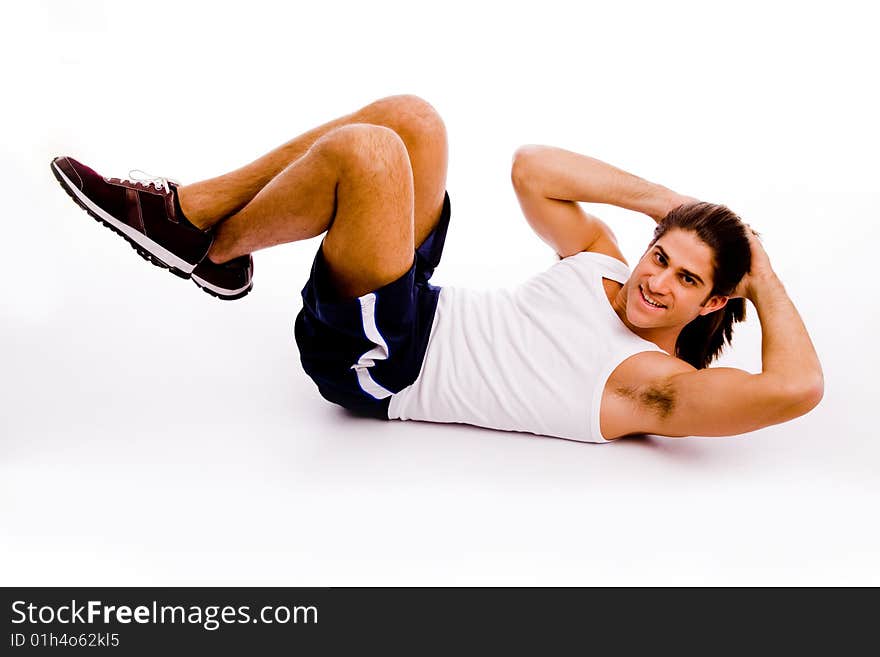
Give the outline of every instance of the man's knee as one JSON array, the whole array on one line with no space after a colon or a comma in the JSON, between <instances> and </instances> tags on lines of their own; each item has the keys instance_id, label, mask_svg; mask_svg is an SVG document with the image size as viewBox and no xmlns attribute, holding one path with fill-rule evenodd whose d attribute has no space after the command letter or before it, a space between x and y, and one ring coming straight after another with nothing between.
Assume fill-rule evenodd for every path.
<instances>
[{"instance_id":1,"label":"man's knee","mask_svg":"<svg viewBox=\"0 0 880 657\"><path fill-rule=\"evenodd\" d=\"M401 137L393 130L387 127L373 124L356 123L341 126L324 135L316 145L339 166L341 171L352 174L386 177L396 172L406 172L410 166L407 149Z\"/></svg>"},{"instance_id":2,"label":"man's knee","mask_svg":"<svg viewBox=\"0 0 880 657\"><path fill-rule=\"evenodd\" d=\"M409 94L403 94L383 98L375 102L366 108L368 115L372 115L377 120L396 131L407 143L413 143L418 140L428 139L435 141L446 139L446 131L444 122L435 108L425 100L418 96Z\"/></svg>"}]
</instances>

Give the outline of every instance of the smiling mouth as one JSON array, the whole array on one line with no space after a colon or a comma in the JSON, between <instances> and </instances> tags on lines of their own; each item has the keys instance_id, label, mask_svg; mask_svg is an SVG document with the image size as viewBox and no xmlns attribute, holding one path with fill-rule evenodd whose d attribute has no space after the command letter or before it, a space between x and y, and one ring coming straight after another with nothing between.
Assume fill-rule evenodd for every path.
<instances>
[{"instance_id":1,"label":"smiling mouth","mask_svg":"<svg viewBox=\"0 0 880 657\"><path fill-rule=\"evenodd\" d=\"M654 303L647 298L641 286L639 288L640 296L645 304L649 307L656 310L661 310L666 308L666 306Z\"/></svg>"}]
</instances>

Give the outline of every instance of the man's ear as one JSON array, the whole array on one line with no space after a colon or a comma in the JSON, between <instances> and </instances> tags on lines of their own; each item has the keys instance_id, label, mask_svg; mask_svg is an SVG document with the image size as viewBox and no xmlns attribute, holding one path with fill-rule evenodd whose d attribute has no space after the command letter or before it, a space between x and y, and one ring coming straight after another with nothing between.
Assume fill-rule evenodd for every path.
<instances>
[{"instance_id":1,"label":"man's ear","mask_svg":"<svg viewBox=\"0 0 880 657\"><path fill-rule=\"evenodd\" d=\"M710 298L699 313L702 316L721 309L725 307L729 298L728 296L716 295Z\"/></svg>"}]
</instances>

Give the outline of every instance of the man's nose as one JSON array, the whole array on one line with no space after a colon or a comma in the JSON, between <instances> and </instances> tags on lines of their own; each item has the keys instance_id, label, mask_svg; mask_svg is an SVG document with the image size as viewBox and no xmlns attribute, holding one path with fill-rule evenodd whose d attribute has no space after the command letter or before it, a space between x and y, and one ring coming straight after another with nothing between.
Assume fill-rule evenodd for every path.
<instances>
[{"instance_id":1,"label":"man's nose","mask_svg":"<svg viewBox=\"0 0 880 657\"><path fill-rule=\"evenodd\" d=\"M668 293L673 273L667 269L653 275L649 282L650 290L658 294L664 294Z\"/></svg>"}]
</instances>

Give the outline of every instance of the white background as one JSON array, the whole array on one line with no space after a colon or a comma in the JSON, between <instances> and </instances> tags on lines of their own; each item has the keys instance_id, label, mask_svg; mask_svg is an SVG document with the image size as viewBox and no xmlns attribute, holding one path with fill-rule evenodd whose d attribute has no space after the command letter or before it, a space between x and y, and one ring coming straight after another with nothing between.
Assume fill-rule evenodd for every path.
<instances>
[{"instance_id":1,"label":"white background","mask_svg":"<svg viewBox=\"0 0 880 657\"><path fill-rule=\"evenodd\" d=\"M864 3L542 2L477 3L349 2L271 3L72 2L13 3L4 10L2 57L3 302L0 306L0 585L681 584L879 584L877 385L878 102L876 21ZM727 204L763 233L770 259L806 323L825 369L825 397L818 409L790 423L730 439L649 439L596 446L463 426L357 420L322 400L299 364L292 326L317 240L256 253L255 289L241 302L221 302L146 262L72 204L49 173L50 158L68 153L106 175L123 176L133 167L191 182L230 171L313 126L396 92L419 94L439 109L449 129L452 224L435 284L511 286L550 265L554 258L523 220L508 180L511 154L522 143L547 143L590 154L683 193ZM613 227L631 264L651 238L652 220L615 207L590 207ZM760 372L760 326L752 309L723 364Z\"/></svg>"}]
</instances>

